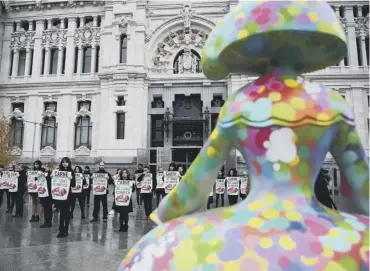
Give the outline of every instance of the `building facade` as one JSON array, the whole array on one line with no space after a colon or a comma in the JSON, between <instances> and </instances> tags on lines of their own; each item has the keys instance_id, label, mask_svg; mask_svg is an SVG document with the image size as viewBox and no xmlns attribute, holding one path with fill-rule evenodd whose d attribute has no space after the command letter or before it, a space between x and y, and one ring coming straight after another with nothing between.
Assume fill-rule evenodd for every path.
<instances>
[{"instance_id":1,"label":"building facade","mask_svg":"<svg viewBox=\"0 0 370 271\"><path fill-rule=\"evenodd\" d=\"M138 162L166 168L171 160L187 166L192 162L215 125L218 112L229 94L256 78L234 73L222 81L210 81L203 75L200 63L202 47L215 24L239 2L234 0L200 1L195 2L130 0L110 1L58 1L46 0L26 1L2 1L0 29L0 107L13 125L13 154L20 162L27 163L39 159L46 163L57 164L62 156L72 157L74 164L95 164L102 159L112 168L124 165L135 166ZM339 17L348 39L349 50L346 59L335 66L306 75L314 80L324 83L342 94L354 110L361 139L368 153L369 143L369 7L367 1L331 1L331 5ZM238 165L242 170L243 162L234 149L226 163L227 168Z\"/></svg>"}]
</instances>

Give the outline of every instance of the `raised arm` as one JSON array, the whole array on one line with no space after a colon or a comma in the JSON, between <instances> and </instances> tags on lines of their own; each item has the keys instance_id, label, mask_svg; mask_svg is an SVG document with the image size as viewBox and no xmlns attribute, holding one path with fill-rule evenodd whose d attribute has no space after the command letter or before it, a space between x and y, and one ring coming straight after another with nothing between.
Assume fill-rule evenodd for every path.
<instances>
[{"instance_id":1,"label":"raised arm","mask_svg":"<svg viewBox=\"0 0 370 271\"><path fill-rule=\"evenodd\" d=\"M152 220L159 224L173 219L182 216L198 211L204 206L208 198L209 192L211 190L215 180L224 161L225 155L229 153L232 139L223 127L217 126L204 146L190 167L186 172L181 181L161 202L158 209L150 216Z\"/></svg>"},{"instance_id":2,"label":"raised arm","mask_svg":"<svg viewBox=\"0 0 370 271\"><path fill-rule=\"evenodd\" d=\"M341 174L340 192L345 199L345 203L352 205L355 209L354 211L363 215L369 215L369 163L363 148L361 144L359 136L355 128L345 124L340 124L339 131L331 147L330 151L337 163L339 167Z\"/></svg>"}]
</instances>

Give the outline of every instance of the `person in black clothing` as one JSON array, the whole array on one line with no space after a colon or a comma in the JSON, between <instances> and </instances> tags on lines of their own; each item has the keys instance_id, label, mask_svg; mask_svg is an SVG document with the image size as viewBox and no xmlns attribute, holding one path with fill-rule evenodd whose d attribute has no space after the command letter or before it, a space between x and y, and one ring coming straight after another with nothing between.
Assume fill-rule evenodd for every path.
<instances>
[{"instance_id":1,"label":"person in black clothing","mask_svg":"<svg viewBox=\"0 0 370 271\"><path fill-rule=\"evenodd\" d=\"M23 215L23 195L25 191L25 186L27 182L27 178L25 166L21 165L18 168L19 175L18 178L18 190L15 194L15 199L16 211L13 217L22 217Z\"/></svg>"},{"instance_id":2,"label":"person in black clothing","mask_svg":"<svg viewBox=\"0 0 370 271\"><path fill-rule=\"evenodd\" d=\"M127 232L128 228L129 214L133 212L132 198L131 196L130 202L128 206L115 206L115 211L120 214L119 220L120 222L120 227L119 231L122 232ZM122 180L126 180L130 181L130 185L132 186L132 192L136 191L135 190L135 186L134 181L130 180L130 176L129 171L125 168L123 168L120 173L119 179Z\"/></svg>"},{"instance_id":3,"label":"person in black clothing","mask_svg":"<svg viewBox=\"0 0 370 271\"><path fill-rule=\"evenodd\" d=\"M139 163L138 165L138 169L135 172L135 176L136 194L137 205L140 206L142 205L141 188L141 183L143 176L143 172L144 172L143 168L143 164Z\"/></svg>"},{"instance_id":4,"label":"person in black clothing","mask_svg":"<svg viewBox=\"0 0 370 271\"><path fill-rule=\"evenodd\" d=\"M224 193L222 194L217 194L217 190L216 193L216 208L218 208L219 199L221 198L221 206L224 207ZM216 178L220 179L224 179L225 177L224 178L224 173L222 169L219 172L218 177Z\"/></svg>"},{"instance_id":5,"label":"person in black clothing","mask_svg":"<svg viewBox=\"0 0 370 271\"><path fill-rule=\"evenodd\" d=\"M115 214L115 206L116 208L115 200L113 200L112 209L109 213L110 216L114 216ZM119 178L121 170L122 169L118 169L116 170L116 174L113 178L115 181L115 178ZM115 198L115 194L113 190L112 196L113 194L113 199Z\"/></svg>"},{"instance_id":6,"label":"person in black clothing","mask_svg":"<svg viewBox=\"0 0 370 271\"><path fill-rule=\"evenodd\" d=\"M51 173L49 168L45 166L42 170L45 176L46 183L48 192L48 197L43 197L40 193L39 196L40 200L42 207L43 205L44 217L44 223L39 227L42 228L48 228L52 227L53 204L53 202L51 192Z\"/></svg>"},{"instance_id":7,"label":"person in black clothing","mask_svg":"<svg viewBox=\"0 0 370 271\"><path fill-rule=\"evenodd\" d=\"M158 188L158 185L157 185L156 190L156 199L157 207L158 207L162 197L163 200L163 198L166 194L165 195L165 190L164 185L162 188ZM156 180L157 184L160 182L164 183L164 181L163 168L160 168L159 167L157 177L156 175ZM157 178L159 177L158 174L163 174L162 175L161 180L158 180Z\"/></svg>"},{"instance_id":8,"label":"person in black clothing","mask_svg":"<svg viewBox=\"0 0 370 271\"><path fill-rule=\"evenodd\" d=\"M98 220L100 208L100 202L102 203L103 211L103 222L107 222L108 215L107 198L108 193L109 195L109 191L107 188L107 193L104 195L94 195L94 202L93 219L89 221L92 222L97 222ZM99 166L99 170L95 173L104 173L108 175L108 185L114 183L111 174L105 170L105 163L100 161Z\"/></svg>"},{"instance_id":9,"label":"person in black clothing","mask_svg":"<svg viewBox=\"0 0 370 271\"><path fill-rule=\"evenodd\" d=\"M228 195L229 204L230 206L233 205L237 204L238 200L238 195ZM228 177L237 177L237 173L236 168L231 168L228 173Z\"/></svg>"},{"instance_id":10,"label":"person in black clothing","mask_svg":"<svg viewBox=\"0 0 370 271\"><path fill-rule=\"evenodd\" d=\"M59 171L66 171L70 172L72 177L70 181L70 186L68 196L66 200L58 200L57 202L57 206L59 210L59 232L56 238L60 238L67 237L69 228L70 218L71 214L70 213L70 209L72 198L71 186L75 186L75 178L73 170L71 164L70 160L68 157L64 157L61 161L59 168Z\"/></svg>"},{"instance_id":11,"label":"person in black clothing","mask_svg":"<svg viewBox=\"0 0 370 271\"><path fill-rule=\"evenodd\" d=\"M81 193L72 193L71 208L71 218L73 218L73 214L75 207L76 200L78 199L81 212L81 219L85 219L85 194L83 190L82 188ZM76 166L74 170L75 173L81 173L82 175L82 169L80 166ZM86 181L84 177L83 182L83 186L86 185Z\"/></svg>"},{"instance_id":12,"label":"person in black clothing","mask_svg":"<svg viewBox=\"0 0 370 271\"><path fill-rule=\"evenodd\" d=\"M320 203L331 209L337 210L337 208L330 195L330 192L327 186L328 185L330 181L330 177L328 173L323 169L320 169L319 174L316 180L314 188L314 192L317 199Z\"/></svg>"},{"instance_id":13,"label":"person in black clothing","mask_svg":"<svg viewBox=\"0 0 370 271\"><path fill-rule=\"evenodd\" d=\"M153 191L155 190L156 186L156 184L154 178L152 178L152 189L150 193L141 193L144 203L144 208L146 217L145 218L147 221L149 218L149 216L152 212L152 207ZM150 173L150 170L148 166L145 166L144 169L144 173L143 178L145 175Z\"/></svg>"},{"instance_id":14,"label":"person in black clothing","mask_svg":"<svg viewBox=\"0 0 370 271\"><path fill-rule=\"evenodd\" d=\"M40 210L40 201L38 197L38 193L34 192L35 193L29 193L30 197L31 195L32 205L32 215L30 221L31 222L38 222L40 217L39 218ZM34 165L33 170L37 171L41 171L42 166L42 162L39 160L38 160L34 162Z\"/></svg>"},{"instance_id":15,"label":"person in black clothing","mask_svg":"<svg viewBox=\"0 0 370 271\"><path fill-rule=\"evenodd\" d=\"M7 200L7 208L6 212L9 213L11 204L11 197L8 189L0 189L0 209L3 201L4 193L6 194ZM1 177L3 170L4 172L4 166L2 165L0 165L0 175Z\"/></svg>"},{"instance_id":16,"label":"person in black clothing","mask_svg":"<svg viewBox=\"0 0 370 271\"><path fill-rule=\"evenodd\" d=\"M85 194L86 204L85 204L88 208L90 205L90 198L92 182L92 174L91 174L89 166L85 166L84 171L85 180L89 182L88 188L84 188L83 191ZM85 175L88 175L88 177L87 179Z\"/></svg>"}]
</instances>

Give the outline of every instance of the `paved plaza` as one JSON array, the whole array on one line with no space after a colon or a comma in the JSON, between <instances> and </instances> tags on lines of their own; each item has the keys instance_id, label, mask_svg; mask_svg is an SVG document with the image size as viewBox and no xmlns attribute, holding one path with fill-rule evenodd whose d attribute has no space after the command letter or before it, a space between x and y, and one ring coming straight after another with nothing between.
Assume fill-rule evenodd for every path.
<instances>
[{"instance_id":1,"label":"paved plaza","mask_svg":"<svg viewBox=\"0 0 370 271\"><path fill-rule=\"evenodd\" d=\"M152 229L155 225L150 221L143 220L144 214L143 208L130 214L129 229L128 233L118 232L119 224L119 215L109 218L107 223L100 222L94 223L88 222L92 217L92 201L88 210L89 216L87 219L81 220L79 207L77 202L73 217L70 224L69 237L60 239L56 238L58 231L58 213L54 213L53 224L53 228L43 229L39 228L44 218L39 222L30 223L30 200L25 204L25 210L23 218L12 218L10 214L5 213L4 202L0 214L0 271L74 271L78 270L83 271L87 270L92 271L96 270L113 271L117 270L120 263L129 248L133 246L143 235ZM108 194L108 207L112 206L113 197Z\"/></svg>"}]
</instances>

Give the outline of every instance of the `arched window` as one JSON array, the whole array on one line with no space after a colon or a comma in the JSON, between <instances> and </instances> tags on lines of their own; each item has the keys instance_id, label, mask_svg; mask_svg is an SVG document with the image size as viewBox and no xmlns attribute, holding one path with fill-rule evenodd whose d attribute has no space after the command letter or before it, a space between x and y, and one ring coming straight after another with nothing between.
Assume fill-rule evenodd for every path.
<instances>
[{"instance_id":1,"label":"arched window","mask_svg":"<svg viewBox=\"0 0 370 271\"><path fill-rule=\"evenodd\" d=\"M51 117L49 118L44 118L42 127L41 144L41 149L43 149L48 146L54 148L52 149L56 150L56 145L57 129L56 117Z\"/></svg>"},{"instance_id":2,"label":"arched window","mask_svg":"<svg viewBox=\"0 0 370 271\"><path fill-rule=\"evenodd\" d=\"M23 120L19 120L15 118L14 117L11 121L12 134L12 145L13 147L17 147L21 149L23 148L24 127L24 125Z\"/></svg>"},{"instance_id":3,"label":"arched window","mask_svg":"<svg viewBox=\"0 0 370 271\"><path fill-rule=\"evenodd\" d=\"M176 56L174 61L173 68L174 74L193 73L202 73L201 64L201 60L200 56L195 50L189 49L184 49L179 52Z\"/></svg>"},{"instance_id":4,"label":"arched window","mask_svg":"<svg viewBox=\"0 0 370 271\"><path fill-rule=\"evenodd\" d=\"M82 146L87 147L85 148L91 149L92 129L92 125L91 120L89 116L84 116L82 117L78 117L75 126L75 149L77 149Z\"/></svg>"}]
</instances>

